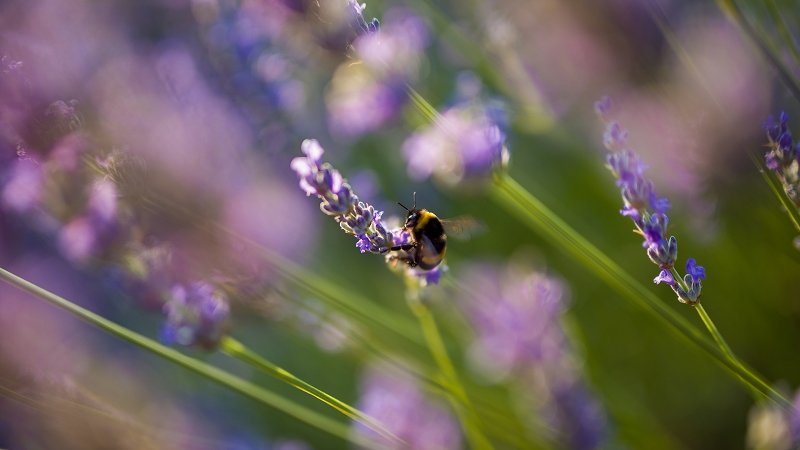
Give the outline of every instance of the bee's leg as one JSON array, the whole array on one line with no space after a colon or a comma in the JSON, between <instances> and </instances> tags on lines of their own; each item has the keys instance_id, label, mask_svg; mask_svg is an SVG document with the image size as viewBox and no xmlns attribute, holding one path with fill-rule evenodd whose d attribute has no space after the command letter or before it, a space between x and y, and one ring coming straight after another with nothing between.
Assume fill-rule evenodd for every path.
<instances>
[{"instance_id":1,"label":"bee's leg","mask_svg":"<svg viewBox=\"0 0 800 450\"><path fill-rule=\"evenodd\" d=\"M406 245L397 246L389 248L390 251L400 251L398 250L408 251L417 246L414 244L404 244Z\"/></svg>"},{"instance_id":2,"label":"bee's leg","mask_svg":"<svg viewBox=\"0 0 800 450\"><path fill-rule=\"evenodd\" d=\"M400 246L392 248L389 250L397 252L390 255L388 258L391 261L399 261L411 267L417 267L417 255L418 247L414 245L407 245L405 246Z\"/></svg>"}]
</instances>

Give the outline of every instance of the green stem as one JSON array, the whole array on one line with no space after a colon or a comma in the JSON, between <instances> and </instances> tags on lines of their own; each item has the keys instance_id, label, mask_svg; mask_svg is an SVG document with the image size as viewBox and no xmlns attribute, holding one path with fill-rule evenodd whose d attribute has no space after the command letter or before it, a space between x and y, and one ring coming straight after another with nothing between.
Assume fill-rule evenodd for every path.
<instances>
[{"instance_id":1,"label":"green stem","mask_svg":"<svg viewBox=\"0 0 800 450\"><path fill-rule=\"evenodd\" d=\"M232 357L242 361L261 370L266 373L319 400L353 420L360 422L385 438L397 444L405 444L402 440L386 428L382 423L359 410L308 383L300 379L286 370L272 363L249 349L239 341L227 335L220 343L220 350Z\"/></svg>"},{"instance_id":2,"label":"green stem","mask_svg":"<svg viewBox=\"0 0 800 450\"><path fill-rule=\"evenodd\" d=\"M476 412L460 381L456 370L448 354L437 325L430 308L417 298L409 299L410 309L418 319L430 351L439 368L441 374L444 378L443 383L453 397L451 401L462 423L465 432L474 449L485 450L494 449L491 443L481 430L481 425Z\"/></svg>"},{"instance_id":3,"label":"green stem","mask_svg":"<svg viewBox=\"0 0 800 450\"><path fill-rule=\"evenodd\" d=\"M744 384L776 402L781 406L791 408L791 403L759 376L732 355L728 354L682 316L662 303L657 297L606 255L507 175L503 174L497 177L490 196L499 204L522 219L531 229L546 236L565 249L575 258L629 300L653 315L669 329L706 352Z\"/></svg>"},{"instance_id":4,"label":"green stem","mask_svg":"<svg viewBox=\"0 0 800 450\"><path fill-rule=\"evenodd\" d=\"M786 191L782 188L782 184L771 170L768 170L765 166L762 159L755 156L749 152L751 159L759 170L770 189L777 198L786 212L795 229L800 233L800 211L787 195Z\"/></svg>"},{"instance_id":5,"label":"green stem","mask_svg":"<svg viewBox=\"0 0 800 450\"><path fill-rule=\"evenodd\" d=\"M693 306L719 348L731 359L736 359L733 352L721 334L701 303L698 303Z\"/></svg>"},{"instance_id":6,"label":"green stem","mask_svg":"<svg viewBox=\"0 0 800 450\"><path fill-rule=\"evenodd\" d=\"M274 393L220 369L188 356L104 318L68 300L42 288L0 267L0 279L47 302L64 310L94 326L209 379L262 403L273 407L308 424L340 438L364 445L374 445L375 443L363 437L350 433L348 426L295 403Z\"/></svg>"},{"instance_id":7,"label":"green stem","mask_svg":"<svg viewBox=\"0 0 800 450\"><path fill-rule=\"evenodd\" d=\"M728 358L734 361L741 366L741 362L735 355L730 347L701 303L693 304L692 306L696 311L719 348L726 354ZM765 395L748 384L746 384L755 400L761 400L765 398ZM745 381L743 380L739 375L740 380ZM744 370L748 370L745 367Z\"/></svg>"}]
</instances>

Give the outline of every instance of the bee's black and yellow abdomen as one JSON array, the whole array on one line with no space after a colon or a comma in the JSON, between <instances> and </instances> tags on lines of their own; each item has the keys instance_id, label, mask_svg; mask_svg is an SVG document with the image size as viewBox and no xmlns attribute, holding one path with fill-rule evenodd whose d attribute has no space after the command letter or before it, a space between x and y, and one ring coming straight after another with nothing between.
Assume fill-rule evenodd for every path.
<instances>
[{"instance_id":1,"label":"bee's black and yellow abdomen","mask_svg":"<svg viewBox=\"0 0 800 450\"><path fill-rule=\"evenodd\" d=\"M415 263L421 268L425 270L431 270L440 264L444 257L446 250L446 237L443 225L439 218L434 214L424 209L416 211L415 219L405 225L411 228L411 232L417 245L417 251L415 257Z\"/></svg>"}]
</instances>

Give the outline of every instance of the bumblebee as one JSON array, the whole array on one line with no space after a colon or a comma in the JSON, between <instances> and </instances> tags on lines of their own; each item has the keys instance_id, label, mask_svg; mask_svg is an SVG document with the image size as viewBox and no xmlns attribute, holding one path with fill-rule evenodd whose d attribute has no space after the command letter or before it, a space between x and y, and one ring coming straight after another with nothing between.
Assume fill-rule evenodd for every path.
<instances>
[{"instance_id":1,"label":"bumblebee","mask_svg":"<svg viewBox=\"0 0 800 450\"><path fill-rule=\"evenodd\" d=\"M411 234L411 243L400 246L391 247L389 250L404 253L392 256L392 258L402 261L411 267L416 267L428 271L437 267L445 257L447 245L447 237L446 230L462 236L466 233L467 229L478 229L477 223L472 218L461 218L453 220L441 219L434 213L426 209L416 207L416 193L414 193L414 206L410 209L398 202L400 206L406 210L408 214L403 228Z\"/></svg>"}]
</instances>

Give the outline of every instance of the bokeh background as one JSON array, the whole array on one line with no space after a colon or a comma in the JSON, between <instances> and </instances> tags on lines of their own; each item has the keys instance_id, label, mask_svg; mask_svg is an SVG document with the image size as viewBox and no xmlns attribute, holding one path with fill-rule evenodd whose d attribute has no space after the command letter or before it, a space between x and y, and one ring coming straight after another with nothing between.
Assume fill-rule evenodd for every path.
<instances>
[{"instance_id":1,"label":"bokeh background","mask_svg":"<svg viewBox=\"0 0 800 450\"><path fill-rule=\"evenodd\" d=\"M408 140L430 125L407 95L409 85L440 112L465 104L476 105L504 132L509 175L648 287L656 274L628 220L618 214L622 200L605 163L601 124L592 106L603 94L612 96L617 117L660 193L671 199L671 232L679 238L681 262L691 255L707 269L703 303L737 354L790 397L799 385L800 261L797 233L761 172L765 117L785 109L798 130L797 102L763 51L714 2L620 0L370 1L363 7L345 0L178 0L110 1L10 0L0 5L0 265L143 335L164 340L164 306L174 285L203 281L224 292L231 311L227 331L254 350L320 388L398 425L400 411L429 401L431 431L419 426L411 448L457 448L468 446L443 395L418 380L380 378L381 359L399 358L400 366L418 368L433 364L424 346L415 345L286 281L262 256L264 247L340 288L362 313L376 311L407 329L412 341L422 336L407 305L404 283L377 255L360 254L353 241L301 191L289 166L305 138L315 138L361 198L400 221L415 191L418 204L444 217L473 216L484 230L467 240L450 239L444 281L427 295L467 391L499 414L513 440L492 436L498 448L790 448L782 415L765 412L731 374L606 285L556 244L532 231L487 196L487 182L466 183L436 146L409 163ZM0 285L0 448L334 449L354 446L108 335L28 294ZM778 0L755 6L740 2L741 12L785 68L789 81L800 75L790 35L800 36L797 4ZM194 345L181 350L339 420L345 419L290 387L220 353ZM530 348L558 348L558 368L582 387L580 395L561 400L541 386L548 377ZM545 283L560 306L525 302L530 294L515 283ZM699 318L664 286L651 286L662 300L700 328ZM475 315L512 302L491 334ZM548 408L563 401L575 415L558 416ZM538 330L552 340L546 345L529 334Z\"/></svg>"}]
</instances>

